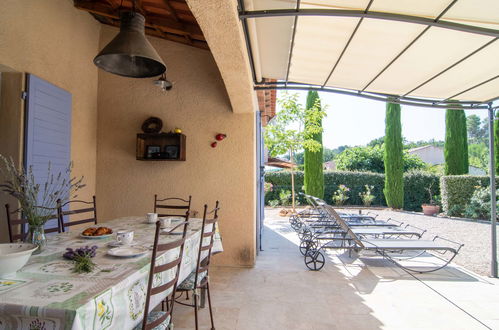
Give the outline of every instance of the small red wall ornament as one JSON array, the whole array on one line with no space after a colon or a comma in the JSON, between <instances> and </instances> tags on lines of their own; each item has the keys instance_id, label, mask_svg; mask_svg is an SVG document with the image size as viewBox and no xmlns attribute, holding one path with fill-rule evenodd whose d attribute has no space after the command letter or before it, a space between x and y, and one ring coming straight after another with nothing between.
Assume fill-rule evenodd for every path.
<instances>
[{"instance_id":1,"label":"small red wall ornament","mask_svg":"<svg viewBox=\"0 0 499 330\"><path fill-rule=\"evenodd\" d=\"M217 142L212 142L211 145L212 148L215 148L217 146Z\"/></svg>"},{"instance_id":2,"label":"small red wall ornament","mask_svg":"<svg viewBox=\"0 0 499 330\"><path fill-rule=\"evenodd\" d=\"M221 141L225 139L227 136L227 135L222 133L218 133L215 137L215 138L217 141Z\"/></svg>"}]
</instances>

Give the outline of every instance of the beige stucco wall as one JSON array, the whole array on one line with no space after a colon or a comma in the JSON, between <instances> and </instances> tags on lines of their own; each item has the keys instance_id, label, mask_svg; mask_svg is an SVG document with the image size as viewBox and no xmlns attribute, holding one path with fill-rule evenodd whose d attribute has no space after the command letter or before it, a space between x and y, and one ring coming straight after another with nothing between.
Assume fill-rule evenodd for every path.
<instances>
[{"instance_id":1,"label":"beige stucco wall","mask_svg":"<svg viewBox=\"0 0 499 330\"><path fill-rule=\"evenodd\" d=\"M241 23L238 16L237 7L237 1L233 0L187 0L187 3L203 32L220 72L232 105L232 111L236 113L253 113L257 105L253 85L247 52Z\"/></svg>"},{"instance_id":2,"label":"beige stucco wall","mask_svg":"<svg viewBox=\"0 0 499 330\"><path fill-rule=\"evenodd\" d=\"M236 114L231 111L231 105L218 69L210 52L155 38L148 38L167 64L167 78L175 83L173 89L166 93L153 85L153 79L130 79L99 71L98 94L98 144L97 167L97 191L100 220L106 220L127 215L142 215L152 211L154 194L184 197L191 194L193 198L193 209L201 212L203 205L207 202L212 208L216 199L221 201L220 224L225 252L215 257L217 264L251 266L255 261L255 142L254 113ZM136 134L140 132L142 122L150 116L158 116L163 120L165 132L179 126L187 137L187 153L185 162L139 161L135 159ZM101 47L111 40L118 30L110 27L101 27ZM210 147L216 133L224 133L229 136L214 149Z\"/></svg>"},{"instance_id":3,"label":"beige stucco wall","mask_svg":"<svg viewBox=\"0 0 499 330\"><path fill-rule=\"evenodd\" d=\"M72 158L74 162L74 175L84 175L87 186L79 195L83 198L90 198L95 191L97 111L97 70L92 61L98 50L100 24L87 13L74 8L71 0L5 0L1 2L0 19L0 65L5 65L16 71L34 74L72 93ZM5 222L2 210L0 219ZM4 231L3 222L0 230Z\"/></svg>"}]
</instances>

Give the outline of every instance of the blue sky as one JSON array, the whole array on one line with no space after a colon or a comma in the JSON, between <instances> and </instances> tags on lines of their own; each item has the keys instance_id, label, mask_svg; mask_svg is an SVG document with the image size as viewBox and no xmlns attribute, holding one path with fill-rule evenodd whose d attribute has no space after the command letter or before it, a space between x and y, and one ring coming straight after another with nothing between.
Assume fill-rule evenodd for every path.
<instances>
[{"instance_id":1,"label":"blue sky","mask_svg":"<svg viewBox=\"0 0 499 330\"><path fill-rule=\"evenodd\" d=\"M332 149L342 145L364 145L373 139L384 135L385 103L356 97L323 92L320 96L323 105L327 105L327 116L323 122L323 143L325 147ZM405 138L410 141L427 140L431 139L444 140L445 132L445 109L438 109L402 106L402 133ZM290 91L290 93L299 93L301 105L305 105L307 91ZM476 110L474 111L467 111L467 115L474 113L483 118L487 118L487 110ZM277 97L283 92L278 91Z\"/></svg>"}]
</instances>

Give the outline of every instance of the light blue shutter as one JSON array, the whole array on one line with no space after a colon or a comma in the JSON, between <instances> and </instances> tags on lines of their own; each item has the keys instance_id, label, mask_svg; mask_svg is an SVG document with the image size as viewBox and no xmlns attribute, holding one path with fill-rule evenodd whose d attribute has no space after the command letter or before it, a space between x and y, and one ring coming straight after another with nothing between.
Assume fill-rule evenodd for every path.
<instances>
[{"instance_id":1,"label":"light blue shutter","mask_svg":"<svg viewBox=\"0 0 499 330\"><path fill-rule=\"evenodd\" d=\"M52 169L51 172L55 174L62 172L64 173L71 159L71 119L72 97L70 93L32 74L27 74L27 95L25 125L25 151L24 164L27 169L31 165L34 171L35 179L42 187L47 180L47 170L49 161ZM52 227L56 226L56 220L52 220L46 225ZM68 180L70 175L65 173Z\"/></svg>"}]
</instances>

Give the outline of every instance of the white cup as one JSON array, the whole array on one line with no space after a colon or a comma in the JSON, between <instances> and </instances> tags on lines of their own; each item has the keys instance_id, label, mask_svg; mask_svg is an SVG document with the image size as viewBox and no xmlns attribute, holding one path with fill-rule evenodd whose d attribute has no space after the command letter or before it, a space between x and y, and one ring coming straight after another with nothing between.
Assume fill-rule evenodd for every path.
<instances>
[{"instance_id":1,"label":"white cup","mask_svg":"<svg viewBox=\"0 0 499 330\"><path fill-rule=\"evenodd\" d=\"M173 220L169 217L165 217L167 218L162 218L160 219L161 223L161 228L166 228L170 226L171 224L171 220Z\"/></svg>"},{"instance_id":2,"label":"white cup","mask_svg":"<svg viewBox=\"0 0 499 330\"><path fill-rule=\"evenodd\" d=\"M146 218L149 223L154 223L158 221L158 214L156 213L147 213Z\"/></svg>"},{"instance_id":3,"label":"white cup","mask_svg":"<svg viewBox=\"0 0 499 330\"><path fill-rule=\"evenodd\" d=\"M116 236L117 234L116 238L118 242L124 245L129 245L133 242L134 236L134 232L129 230L119 230L121 231L117 231Z\"/></svg>"}]
</instances>

